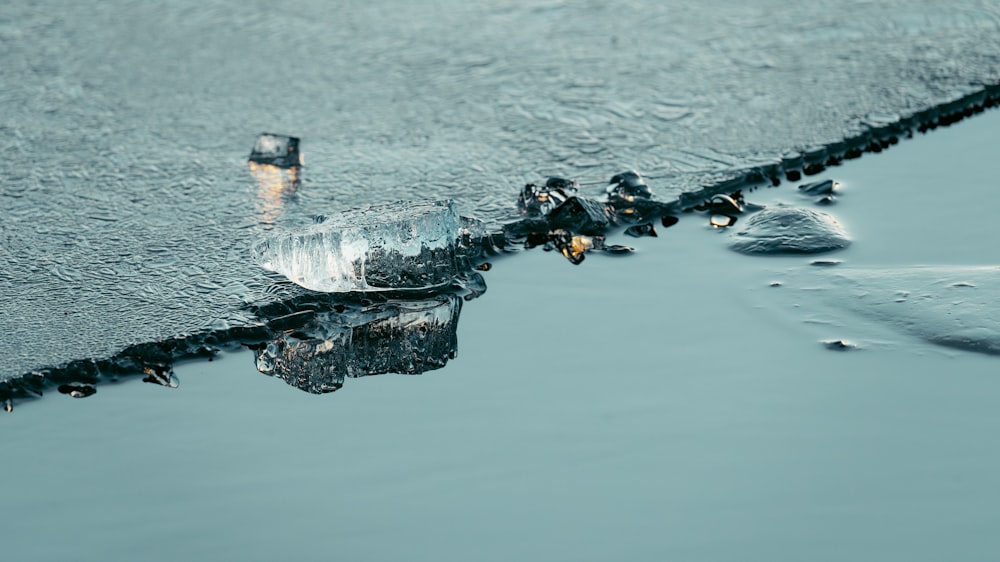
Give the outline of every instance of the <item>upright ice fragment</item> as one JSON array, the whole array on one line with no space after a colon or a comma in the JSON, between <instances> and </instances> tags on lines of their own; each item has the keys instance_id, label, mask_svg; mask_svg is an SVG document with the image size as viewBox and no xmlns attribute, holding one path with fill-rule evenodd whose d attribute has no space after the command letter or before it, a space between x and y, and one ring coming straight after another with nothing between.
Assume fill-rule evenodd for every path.
<instances>
[{"instance_id":1,"label":"upright ice fragment","mask_svg":"<svg viewBox=\"0 0 1000 562\"><path fill-rule=\"evenodd\" d=\"M300 230L279 232L253 246L254 259L264 268L280 273L296 284L315 291L330 292L430 289L447 285L469 266L459 247L459 242L470 238L451 200L421 203L403 202L370 207L327 217L321 222Z\"/></svg>"},{"instance_id":2,"label":"upright ice fragment","mask_svg":"<svg viewBox=\"0 0 1000 562\"><path fill-rule=\"evenodd\" d=\"M258 136L248 161L264 164L268 164L284 168L294 167L303 165L299 148L299 137L279 135L268 133L263 133Z\"/></svg>"}]
</instances>

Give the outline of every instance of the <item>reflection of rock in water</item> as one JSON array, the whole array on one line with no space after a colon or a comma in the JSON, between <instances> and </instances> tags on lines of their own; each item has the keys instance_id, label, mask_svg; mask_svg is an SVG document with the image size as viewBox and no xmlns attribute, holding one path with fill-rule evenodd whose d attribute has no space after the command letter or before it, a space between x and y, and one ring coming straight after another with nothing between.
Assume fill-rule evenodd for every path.
<instances>
[{"instance_id":1,"label":"reflection of rock in water","mask_svg":"<svg viewBox=\"0 0 1000 562\"><path fill-rule=\"evenodd\" d=\"M317 312L301 329L285 331L255 351L257 369L262 373L282 379L289 384L311 393L326 393L342 388L345 378L388 373L417 374L443 367L457 353L457 327L462 301L457 295L448 294L422 301L392 301L357 310Z\"/></svg>"}]
</instances>

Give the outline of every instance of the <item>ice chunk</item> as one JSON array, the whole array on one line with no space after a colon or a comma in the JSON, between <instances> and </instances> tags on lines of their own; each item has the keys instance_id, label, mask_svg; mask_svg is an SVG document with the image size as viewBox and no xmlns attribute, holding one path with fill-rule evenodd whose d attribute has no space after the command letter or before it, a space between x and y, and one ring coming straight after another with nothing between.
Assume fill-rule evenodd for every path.
<instances>
[{"instance_id":1,"label":"ice chunk","mask_svg":"<svg viewBox=\"0 0 1000 562\"><path fill-rule=\"evenodd\" d=\"M284 168L294 167L303 165L299 148L299 137L279 135L268 133L260 133L249 157L249 161L264 164L268 164Z\"/></svg>"},{"instance_id":2,"label":"ice chunk","mask_svg":"<svg viewBox=\"0 0 1000 562\"><path fill-rule=\"evenodd\" d=\"M634 237L639 237L648 236L657 237L658 235L652 222L639 225L634 225L629 227L625 230L625 234Z\"/></svg>"},{"instance_id":3,"label":"ice chunk","mask_svg":"<svg viewBox=\"0 0 1000 562\"><path fill-rule=\"evenodd\" d=\"M810 195L833 195L839 186L839 183L831 179L826 180L802 184L798 188L802 193Z\"/></svg>"},{"instance_id":4,"label":"ice chunk","mask_svg":"<svg viewBox=\"0 0 1000 562\"><path fill-rule=\"evenodd\" d=\"M60 385L57 389L60 393L69 395L74 398L84 398L92 395L97 392L96 388L92 385L79 383L69 383Z\"/></svg>"},{"instance_id":5,"label":"ice chunk","mask_svg":"<svg viewBox=\"0 0 1000 562\"><path fill-rule=\"evenodd\" d=\"M469 265L459 249L459 238L466 242L475 237L468 235L452 201L422 203L402 202L370 207L327 217L320 222L300 230L279 232L257 243L252 249L255 261L266 269L280 273L296 284L311 290L323 292L358 292L388 290L424 290L446 286Z\"/></svg>"},{"instance_id":6,"label":"ice chunk","mask_svg":"<svg viewBox=\"0 0 1000 562\"><path fill-rule=\"evenodd\" d=\"M279 333L275 339L257 348L255 352L256 368L262 373L279 378L304 391L317 394L331 392L341 388L346 377L359 377L386 373L417 374L443 367L457 352L457 327L462 301L457 295L446 294L429 300L388 302L361 310L321 311L312 316L307 324L293 331Z\"/></svg>"}]
</instances>

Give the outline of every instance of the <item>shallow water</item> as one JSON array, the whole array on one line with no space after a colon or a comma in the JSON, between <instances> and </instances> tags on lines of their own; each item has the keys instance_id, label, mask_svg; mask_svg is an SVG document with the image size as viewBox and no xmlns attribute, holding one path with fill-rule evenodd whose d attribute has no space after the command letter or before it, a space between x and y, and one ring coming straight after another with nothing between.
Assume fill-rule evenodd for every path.
<instances>
[{"instance_id":1,"label":"shallow water","mask_svg":"<svg viewBox=\"0 0 1000 562\"><path fill-rule=\"evenodd\" d=\"M995 559L999 461L989 437L998 431L996 357L933 344L891 317L873 317L844 306L831 280L850 271L995 266L992 200L999 113L987 114L824 173L845 185L833 213L855 241L848 250L820 257L844 262L826 269L809 265L813 257L746 257L727 249L728 233L691 214L655 237L611 239L638 248L631 257L590 254L579 268L539 249L495 258L486 296L462 304L455 359L424 375L348 378L337 393L315 397L256 370L253 352L223 352L217 360L177 364L178 390L129 380L99 385L97 395L79 400L50 391L3 416L4 500L0 545L12 560L217 559L637 560ZM519 186L553 174L600 182L633 166L647 174L661 199L854 133L997 83L1000 48L996 2L789 4L569 3L411 6L401 3L317 4L172 4L170 9L120 1L91 6L45 2L0 6L0 178L0 326L4 356L0 379L76 359L109 357L129 345L258 323L250 305L290 292L248 262L253 237L274 225L306 224L314 214L399 198L456 198L465 213L501 221L512 211ZM244 158L262 129L302 135L308 165L295 181L250 172ZM812 206L785 184L747 197ZM856 343L848 352L830 351L829 340Z\"/></svg>"},{"instance_id":2,"label":"shallow water","mask_svg":"<svg viewBox=\"0 0 1000 562\"><path fill-rule=\"evenodd\" d=\"M1000 111L990 113L828 172L846 186L831 212L855 240L850 249L816 257L749 257L727 249L730 232L710 228L706 215L690 214L655 238L615 239L638 247L633 257L590 254L580 267L539 249L497 259L487 275L490 292L464 305L458 331L458 357L441 370L415 377L389 375L351 380L337 393L315 397L256 371L249 351L178 366L179 390L134 382L100 386L96 396L77 401L65 396L25 403L4 419L5 518L0 533L8 557L34 560L222 557L240 559L627 560L990 560L1000 553L995 508L1000 498L1000 460L990 438L1000 427L994 397L1000 390L995 357L930 345L920 338L797 289L796 281L847 269L994 265L989 206L970 206L952 215L954 201L976 201L993 192L995 182L989 164L1000 126ZM751 201L814 205L787 184L747 194ZM830 351L820 342L836 338L859 342L856 351ZM841 260L841 265L817 268L814 259ZM878 222L891 207L895 223ZM931 189L947 181L953 190Z\"/></svg>"},{"instance_id":3,"label":"shallow water","mask_svg":"<svg viewBox=\"0 0 1000 562\"><path fill-rule=\"evenodd\" d=\"M787 154L799 155L975 92L1000 81L1000 6L995 2L813 2L713 3L695 6L677 2L506 2L472 6L458 1L416 6L403 2L300 2L280 8L269 2L174 2L169 8L124 1L88 5L51 0L0 6L0 152L0 261L0 331L4 332L0 380L77 360L74 370L95 372L94 363L134 345L171 341L258 324L249 303L269 302L290 290L265 277L247 259L254 235L275 225L305 224L313 215L387 200L455 198L463 212L498 221L511 216L518 187L553 174L601 183L613 174L634 167L654 179L653 188L662 199L732 177L748 166L772 166ZM256 134L264 130L302 136L307 165L294 189L266 175L250 175L244 161Z\"/></svg>"}]
</instances>

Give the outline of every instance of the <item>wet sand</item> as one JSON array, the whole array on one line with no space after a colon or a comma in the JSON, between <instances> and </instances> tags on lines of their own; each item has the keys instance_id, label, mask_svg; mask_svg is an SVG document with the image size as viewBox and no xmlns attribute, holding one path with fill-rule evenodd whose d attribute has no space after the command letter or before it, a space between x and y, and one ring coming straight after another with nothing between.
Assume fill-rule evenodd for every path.
<instances>
[{"instance_id":1,"label":"wet sand","mask_svg":"<svg viewBox=\"0 0 1000 562\"><path fill-rule=\"evenodd\" d=\"M712 230L704 216L689 215L654 238L614 238L638 249L632 257L589 256L580 267L538 249L495 259L485 296L465 304L459 324L457 357L443 369L418 376L387 375L350 380L336 393L315 397L255 371L251 352L226 353L216 361L178 365L179 390L130 381L100 387L96 396L79 400L58 396L25 403L3 420L5 492L4 553L13 559L54 560L221 558L239 559L454 560L988 560L1000 553L994 529L1000 492L1000 459L990 438L1000 429L994 398L1000 390L997 357L937 346L889 324L843 309L806 291L818 258L841 260L841 267L997 265L993 208L995 146L1000 142L1000 112L994 111L808 178L835 178L844 185L837 204L822 209L838 217L855 242L846 250L820 256L758 257L740 255L725 247L729 233ZM749 201L814 205L786 183L748 194ZM823 340L856 341L856 351L830 351Z\"/></svg>"}]
</instances>

